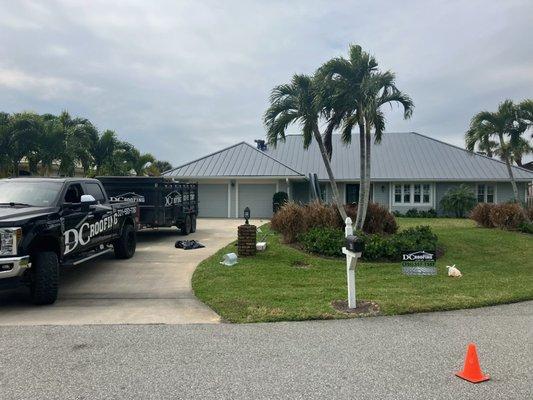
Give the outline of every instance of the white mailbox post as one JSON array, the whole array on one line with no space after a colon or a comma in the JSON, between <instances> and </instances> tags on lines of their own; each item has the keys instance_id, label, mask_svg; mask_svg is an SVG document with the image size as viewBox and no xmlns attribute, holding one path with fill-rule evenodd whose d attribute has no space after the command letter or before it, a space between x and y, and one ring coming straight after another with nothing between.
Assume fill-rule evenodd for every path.
<instances>
[{"instance_id":1,"label":"white mailbox post","mask_svg":"<svg viewBox=\"0 0 533 400\"><path fill-rule=\"evenodd\" d=\"M343 246L342 251L346 256L346 270L347 274L348 296L348 308L356 308L356 293L355 278L355 274L357 259L361 257L361 252L357 253L349 250ZM352 222L351 218L347 217L345 221L345 237L353 235L353 229Z\"/></svg>"}]
</instances>

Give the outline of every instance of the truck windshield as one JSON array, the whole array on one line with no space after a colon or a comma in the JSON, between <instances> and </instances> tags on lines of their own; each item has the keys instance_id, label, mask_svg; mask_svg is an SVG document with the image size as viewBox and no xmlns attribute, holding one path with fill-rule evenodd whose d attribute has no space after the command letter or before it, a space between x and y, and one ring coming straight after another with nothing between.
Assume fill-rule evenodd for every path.
<instances>
[{"instance_id":1,"label":"truck windshield","mask_svg":"<svg viewBox=\"0 0 533 400\"><path fill-rule=\"evenodd\" d=\"M51 206L57 198L62 186L62 182L40 181L31 182L30 181L0 180L0 205L12 204L17 205L26 205L40 207L44 207Z\"/></svg>"}]
</instances>

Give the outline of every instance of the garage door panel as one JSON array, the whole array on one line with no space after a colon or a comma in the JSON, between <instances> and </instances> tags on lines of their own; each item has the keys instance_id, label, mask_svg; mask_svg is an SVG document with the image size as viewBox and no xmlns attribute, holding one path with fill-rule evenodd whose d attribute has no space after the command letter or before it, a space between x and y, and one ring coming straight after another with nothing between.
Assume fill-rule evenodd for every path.
<instances>
[{"instance_id":1,"label":"garage door panel","mask_svg":"<svg viewBox=\"0 0 533 400\"><path fill-rule=\"evenodd\" d=\"M239 215L242 215L242 211L246 207L250 207L252 218L271 218L273 213L272 204L273 196L276 190L276 184L239 184Z\"/></svg>"},{"instance_id":2,"label":"garage door panel","mask_svg":"<svg viewBox=\"0 0 533 400\"><path fill-rule=\"evenodd\" d=\"M201 217L228 218L228 184L198 184L199 210L199 216Z\"/></svg>"}]
</instances>

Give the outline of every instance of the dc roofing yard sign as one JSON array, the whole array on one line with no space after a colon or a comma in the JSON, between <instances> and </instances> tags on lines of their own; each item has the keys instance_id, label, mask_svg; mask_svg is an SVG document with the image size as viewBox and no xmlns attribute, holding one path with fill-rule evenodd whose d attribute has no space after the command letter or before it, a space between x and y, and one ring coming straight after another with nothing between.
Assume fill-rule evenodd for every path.
<instances>
[{"instance_id":1,"label":"dc roofing yard sign","mask_svg":"<svg viewBox=\"0 0 533 400\"><path fill-rule=\"evenodd\" d=\"M402 270L405 275L414 275L418 276L433 275L437 275L436 262L436 255L434 251L425 251L416 251L404 252L402 255Z\"/></svg>"}]
</instances>

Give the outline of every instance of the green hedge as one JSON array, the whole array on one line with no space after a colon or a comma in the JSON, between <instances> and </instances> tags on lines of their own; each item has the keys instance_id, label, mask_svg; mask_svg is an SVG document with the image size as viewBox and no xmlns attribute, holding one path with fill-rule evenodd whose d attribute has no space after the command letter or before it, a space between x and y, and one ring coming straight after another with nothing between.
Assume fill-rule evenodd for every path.
<instances>
[{"instance_id":1,"label":"green hedge","mask_svg":"<svg viewBox=\"0 0 533 400\"><path fill-rule=\"evenodd\" d=\"M364 243L364 250L361 258L369 261L382 260L397 261L401 259L401 254L406 251L419 250L436 251L438 238L431 230L429 226L417 226L389 236L374 234L370 235L359 233L358 236L362 238ZM299 236L298 240L305 250L309 252L325 256L342 256L341 248L344 246L345 240L343 231L333 228L314 228Z\"/></svg>"}]
</instances>

